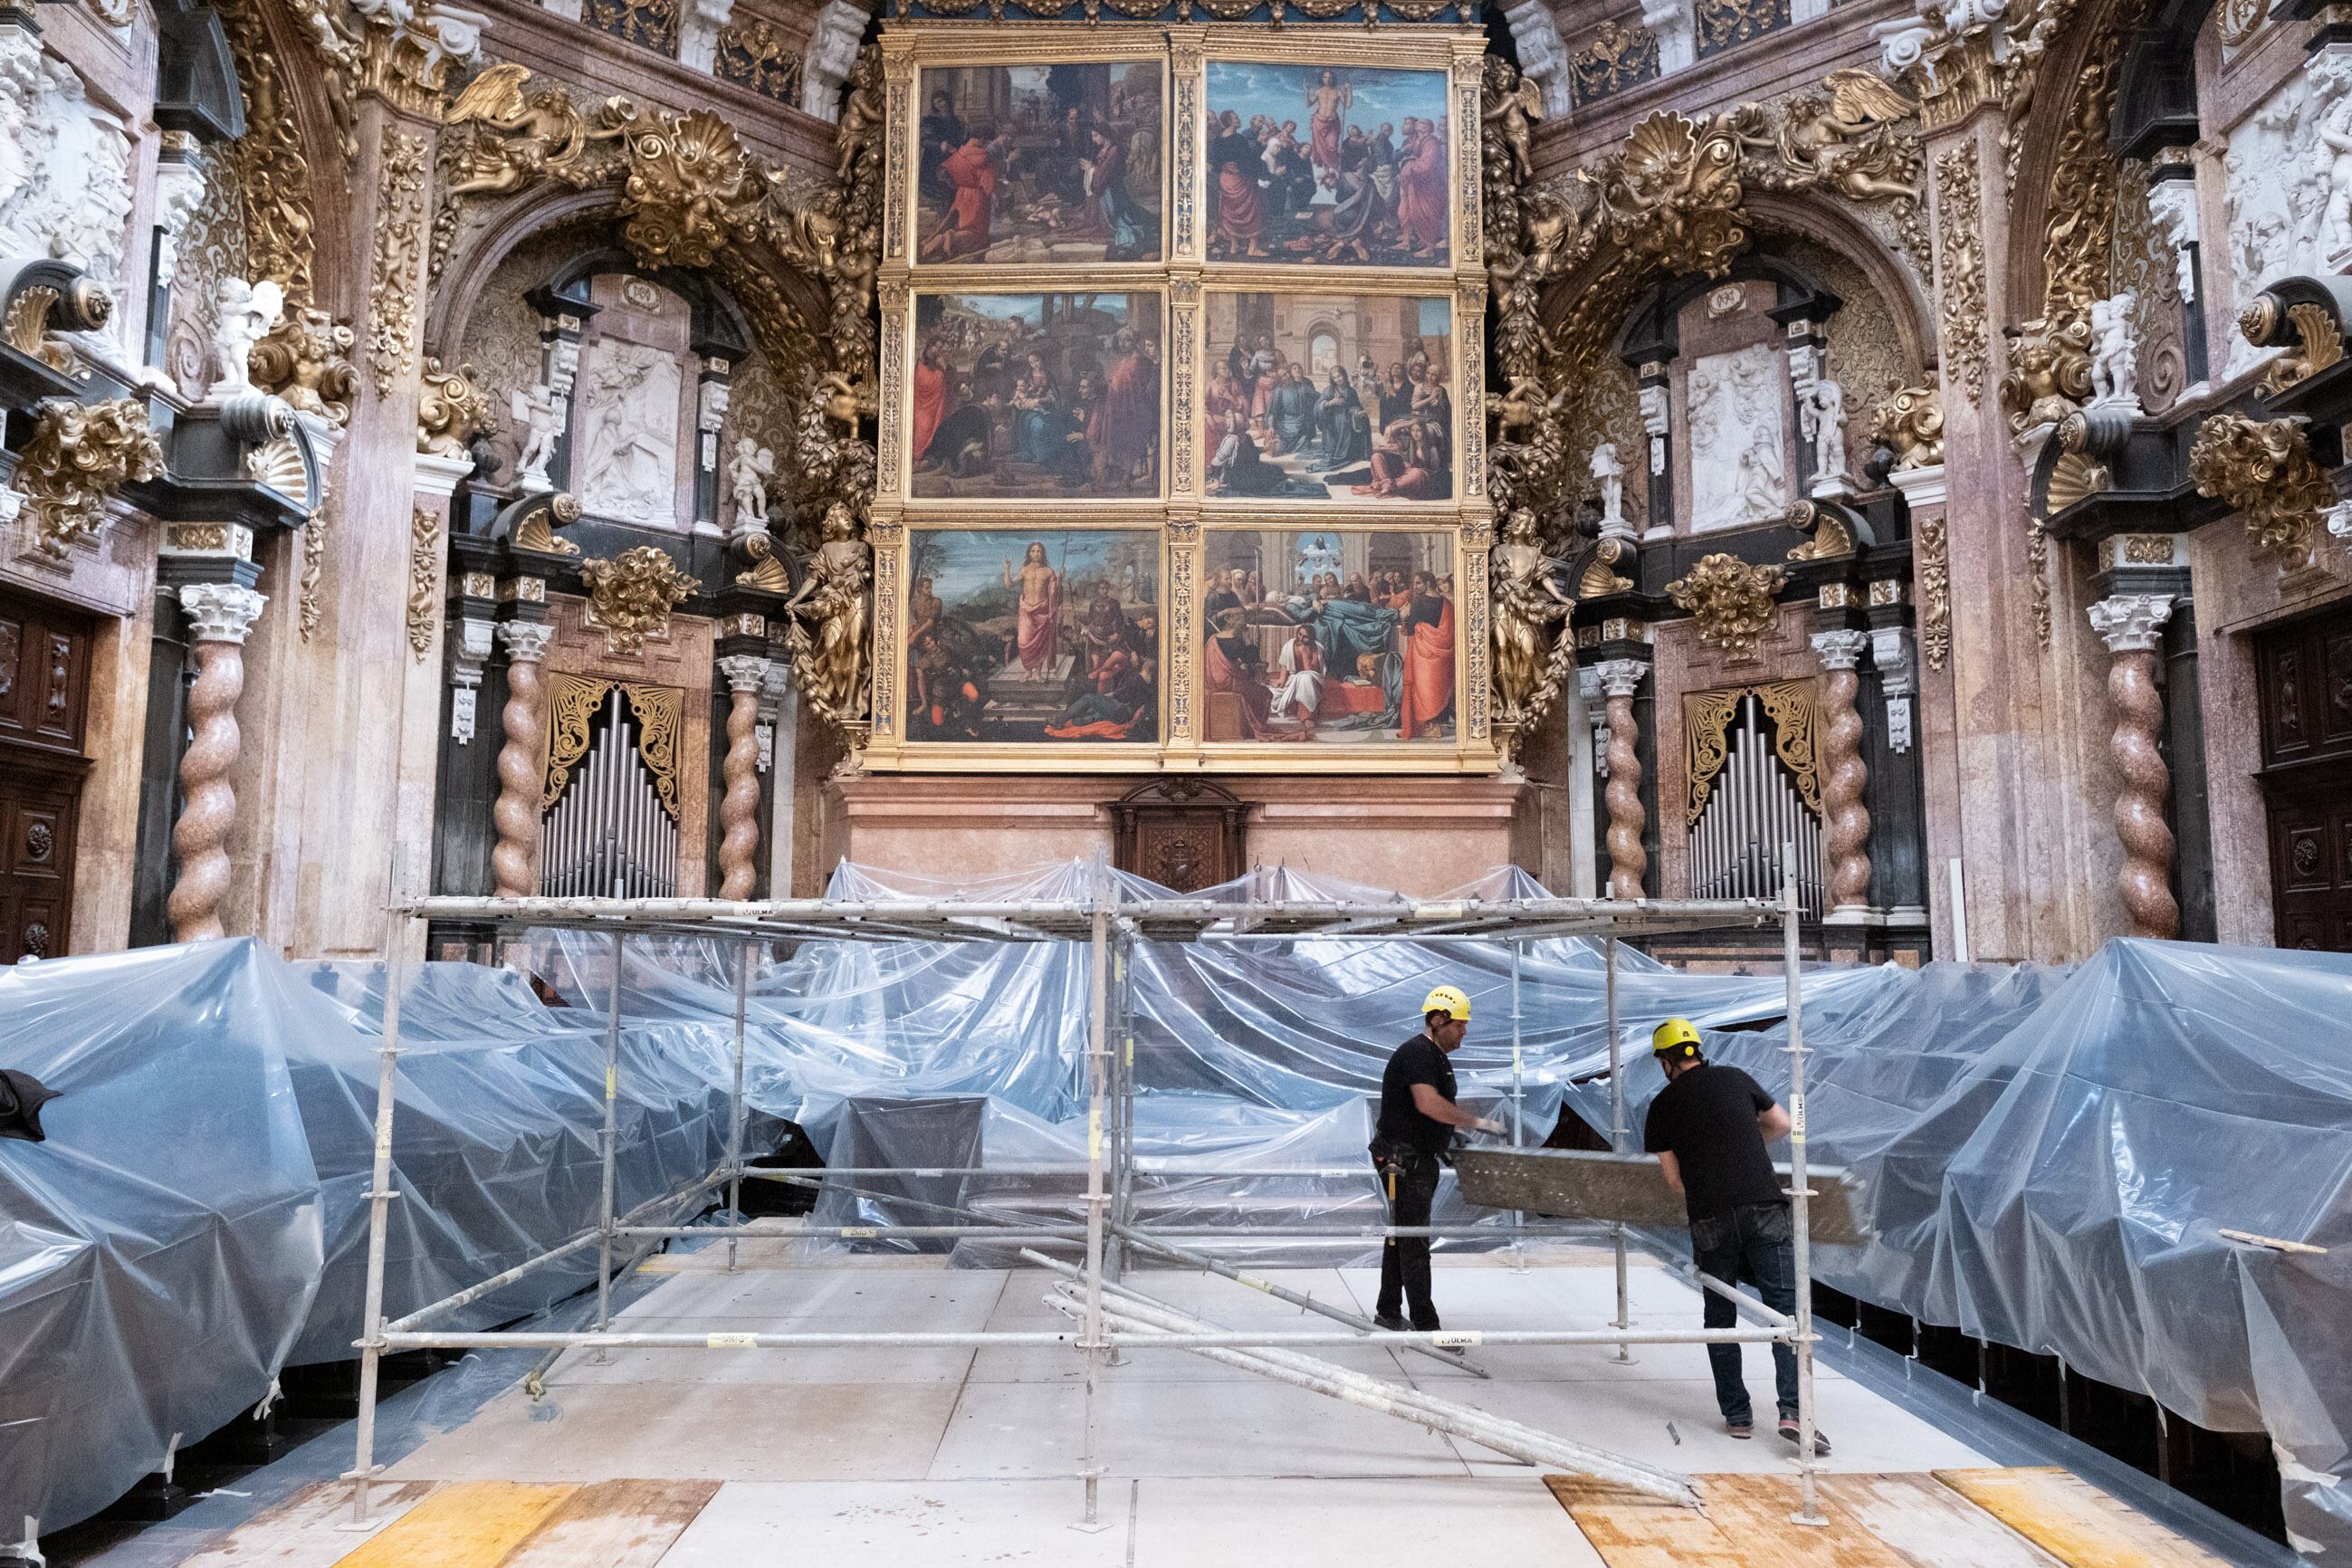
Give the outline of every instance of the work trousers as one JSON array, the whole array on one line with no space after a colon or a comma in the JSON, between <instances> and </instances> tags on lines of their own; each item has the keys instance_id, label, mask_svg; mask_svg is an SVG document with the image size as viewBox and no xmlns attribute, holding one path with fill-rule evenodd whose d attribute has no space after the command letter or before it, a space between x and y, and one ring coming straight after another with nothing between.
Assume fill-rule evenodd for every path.
<instances>
[{"instance_id":1,"label":"work trousers","mask_svg":"<svg viewBox=\"0 0 2352 1568\"><path fill-rule=\"evenodd\" d=\"M1783 1202L1742 1205L1723 1215L1691 1223L1694 1258L1700 1270L1728 1285L1749 1284L1767 1307L1791 1315L1795 1307L1792 1230L1789 1206ZM1735 1343L1710 1343L1707 1348L1720 1410L1728 1425L1752 1425L1752 1410L1741 1371L1741 1345ZM1784 1342L1773 1343L1778 1411L1782 1419L1798 1417L1798 1373L1794 1349ZM1729 1329L1738 1323L1735 1304L1717 1292L1706 1291L1703 1322L1707 1329Z\"/></svg>"},{"instance_id":2,"label":"work trousers","mask_svg":"<svg viewBox=\"0 0 2352 1568\"><path fill-rule=\"evenodd\" d=\"M1429 1237L1391 1237L1383 1247L1377 1311L1381 1316L1398 1316L1409 1300L1411 1325L1417 1331L1433 1331L1441 1327L1433 1299ZM1395 1173L1392 1202L1389 1205L1391 1225L1423 1227L1430 1224L1433 1202L1439 1183L1441 1165L1434 1154L1402 1150L1391 1157ZM1385 1172L1382 1190L1388 1190Z\"/></svg>"}]
</instances>

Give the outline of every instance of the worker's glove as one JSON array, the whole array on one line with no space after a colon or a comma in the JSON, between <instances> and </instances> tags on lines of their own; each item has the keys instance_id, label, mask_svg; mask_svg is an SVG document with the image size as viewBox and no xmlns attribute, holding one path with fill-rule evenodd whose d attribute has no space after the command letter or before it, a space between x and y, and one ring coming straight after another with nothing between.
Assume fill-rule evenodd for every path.
<instances>
[{"instance_id":1,"label":"worker's glove","mask_svg":"<svg viewBox=\"0 0 2352 1568\"><path fill-rule=\"evenodd\" d=\"M1499 1121L1489 1119L1480 1119L1474 1123L1475 1131L1494 1134L1505 1134L1507 1131L1506 1124Z\"/></svg>"}]
</instances>

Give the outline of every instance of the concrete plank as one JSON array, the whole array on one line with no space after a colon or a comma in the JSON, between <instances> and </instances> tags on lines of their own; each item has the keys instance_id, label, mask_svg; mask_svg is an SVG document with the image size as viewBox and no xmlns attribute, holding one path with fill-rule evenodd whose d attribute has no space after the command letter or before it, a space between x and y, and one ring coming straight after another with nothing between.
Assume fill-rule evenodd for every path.
<instances>
[{"instance_id":1,"label":"concrete plank","mask_svg":"<svg viewBox=\"0 0 2352 1568\"><path fill-rule=\"evenodd\" d=\"M733 1482L722 1487L661 1562L661 1568L740 1568L749 1563L887 1564L889 1568L967 1568L973 1563L1016 1562L1033 1568L1121 1568L1127 1560L1129 1482L1105 1483L1100 1489L1101 1514L1110 1527L1092 1534L1069 1528L1081 1515L1081 1486L1076 1479L1006 1481L829 1482Z\"/></svg>"},{"instance_id":2,"label":"concrete plank","mask_svg":"<svg viewBox=\"0 0 2352 1568\"><path fill-rule=\"evenodd\" d=\"M1135 1568L1265 1568L1269 1564L1343 1564L1403 1563L1543 1564L1545 1568L1601 1568L1604 1561L1532 1475L1517 1480L1438 1477L1368 1479L1145 1479L1139 1488Z\"/></svg>"}]
</instances>

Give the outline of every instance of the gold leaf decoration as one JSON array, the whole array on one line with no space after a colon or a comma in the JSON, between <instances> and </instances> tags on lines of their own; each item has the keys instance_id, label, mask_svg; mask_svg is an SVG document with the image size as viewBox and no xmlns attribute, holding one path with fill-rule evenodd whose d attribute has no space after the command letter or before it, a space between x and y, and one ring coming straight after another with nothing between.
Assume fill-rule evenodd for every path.
<instances>
[{"instance_id":1,"label":"gold leaf decoration","mask_svg":"<svg viewBox=\"0 0 2352 1568\"><path fill-rule=\"evenodd\" d=\"M2308 559L2323 511L2336 502L2334 488L2311 454L2305 422L2295 417L2258 422L2241 414L2222 413L2209 417L2200 428L2189 457L2189 474L2200 495L2221 500L2242 517L2255 554L2290 567Z\"/></svg>"},{"instance_id":2,"label":"gold leaf decoration","mask_svg":"<svg viewBox=\"0 0 2352 1568\"><path fill-rule=\"evenodd\" d=\"M1752 657L1763 634L1773 626L1778 616L1774 596L1787 583L1786 574L1779 566L1753 565L1727 553L1718 552L1702 557L1688 575L1666 585L1670 599L1696 618L1703 640L1737 658Z\"/></svg>"}]
</instances>

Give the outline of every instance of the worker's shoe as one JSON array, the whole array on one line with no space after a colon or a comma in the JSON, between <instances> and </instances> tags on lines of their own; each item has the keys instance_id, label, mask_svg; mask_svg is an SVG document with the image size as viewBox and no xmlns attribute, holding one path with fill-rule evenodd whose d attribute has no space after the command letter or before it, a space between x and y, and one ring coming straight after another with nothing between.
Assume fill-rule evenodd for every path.
<instances>
[{"instance_id":1,"label":"worker's shoe","mask_svg":"<svg viewBox=\"0 0 2352 1568\"><path fill-rule=\"evenodd\" d=\"M1779 1435L1794 1447L1801 1443L1801 1427L1798 1419L1782 1418L1778 1425ZM1816 1428L1814 1435L1814 1453L1816 1457L1827 1457L1832 1451L1832 1446L1825 1435Z\"/></svg>"},{"instance_id":2,"label":"worker's shoe","mask_svg":"<svg viewBox=\"0 0 2352 1568\"><path fill-rule=\"evenodd\" d=\"M1395 1314L1376 1314L1373 1321L1377 1329L1384 1331L1396 1332L1411 1331L1412 1326L1404 1317Z\"/></svg>"},{"instance_id":3,"label":"worker's shoe","mask_svg":"<svg viewBox=\"0 0 2352 1568\"><path fill-rule=\"evenodd\" d=\"M1752 1421L1740 1421L1738 1422L1727 1422L1726 1430L1731 1438L1745 1440L1752 1438L1753 1431Z\"/></svg>"}]
</instances>

